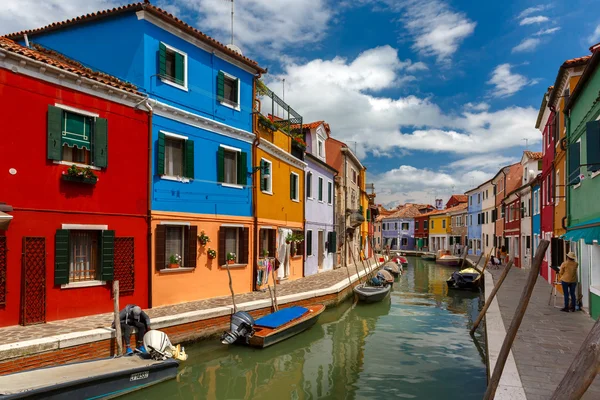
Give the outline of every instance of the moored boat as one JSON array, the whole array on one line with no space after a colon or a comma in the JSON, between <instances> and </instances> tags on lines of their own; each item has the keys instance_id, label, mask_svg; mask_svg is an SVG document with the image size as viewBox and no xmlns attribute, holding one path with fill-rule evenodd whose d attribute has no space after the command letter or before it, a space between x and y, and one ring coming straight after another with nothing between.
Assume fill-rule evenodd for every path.
<instances>
[{"instance_id":1,"label":"moored boat","mask_svg":"<svg viewBox=\"0 0 600 400\"><path fill-rule=\"evenodd\" d=\"M447 266L453 267L457 267L462 263L462 259L459 257L454 256L450 255L443 255L436 259L436 263Z\"/></svg>"},{"instance_id":2,"label":"moored boat","mask_svg":"<svg viewBox=\"0 0 600 400\"><path fill-rule=\"evenodd\" d=\"M390 272L385 270L386 269L381 269L383 270L378 271L376 277L379 281L383 282L390 285L393 285L395 278Z\"/></svg>"},{"instance_id":3,"label":"moored boat","mask_svg":"<svg viewBox=\"0 0 600 400\"><path fill-rule=\"evenodd\" d=\"M240 343L249 345L253 347L264 348L282 341L302 332L313 326L317 321L320 315L325 309L325 305L319 304L305 307L294 306L282 309L259 319L255 321L251 315L244 311L240 311L232 315L230 331L224 333L220 340L224 344L229 344Z\"/></svg>"},{"instance_id":4,"label":"moored boat","mask_svg":"<svg viewBox=\"0 0 600 400\"><path fill-rule=\"evenodd\" d=\"M433 253L426 253L422 255L421 254L421 258L424 260L429 261L435 261L436 259L436 255Z\"/></svg>"},{"instance_id":5,"label":"moored boat","mask_svg":"<svg viewBox=\"0 0 600 400\"><path fill-rule=\"evenodd\" d=\"M367 303L372 303L381 301L389 294L391 289L391 285L386 284L378 286L369 286L363 283L356 286L353 290L357 296L359 301Z\"/></svg>"},{"instance_id":6,"label":"moored boat","mask_svg":"<svg viewBox=\"0 0 600 400\"><path fill-rule=\"evenodd\" d=\"M405 256L399 255L395 256L392 260L403 267L408 267L408 260Z\"/></svg>"},{"instance_id":7,"label":"moored boat","mask_svg":"<svg viewBox=\"0 0 600 400\"><path fill-rule=\"evenodd\" d=\"M475 289L479 286L481 275L476 269L472 268L467 268L462 270L454 272L451 277L447 280L447 284L449 288L454 289Z\"/></svg>"},{"instance_id":8,"label":"moored boat","mask_svg":"<svg viewBox=\"0 0 600 400\"><path fill-rule=\"evenodd\" d=\"M394 262L386 262L383 266L383 270L388 272L392 274L395 278L401 274L401 270L399 265Z\"/></svg>"}]
</instances>

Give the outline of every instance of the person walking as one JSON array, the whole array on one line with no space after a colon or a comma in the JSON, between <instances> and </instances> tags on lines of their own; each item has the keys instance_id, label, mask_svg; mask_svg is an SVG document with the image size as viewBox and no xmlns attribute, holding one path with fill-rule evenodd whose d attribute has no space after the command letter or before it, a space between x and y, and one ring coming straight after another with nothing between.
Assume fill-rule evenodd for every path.
<instances>
[{"instance_id":1,"label":"person walking","mask_svg":"<svg viewBox=\"0 0 600 400\"><path fill-rule=\"evenodd\" d=\"M578 264L576 261L575 253L571 251L567 255L567 260L562 263L559 270L558 279L562 285L564 297L564 307L560 310L564 312L576 311L576 296L575 294L577 286L577 274ZM571 300L571 304L569 307L569 297Z\"/></svg>"},{"instance_id":2,"label":"person walking","mask_svg":"<svg viewBox=\"0 0 600 400\"><path fill-rule=\"evenodd\" d=\"M134 326L136 329L136 349L142 353L146 353L146 349L143 345L143 338L145 334L150 328L150 320L148 315L138 306L134 304L130 304L120 311L120 323L122 332L126 346L126 354L129 355L133 354L130 343L130 339ZM114 327L114 321L113 323L113 329Z\"/></svg>"}]
</instances>

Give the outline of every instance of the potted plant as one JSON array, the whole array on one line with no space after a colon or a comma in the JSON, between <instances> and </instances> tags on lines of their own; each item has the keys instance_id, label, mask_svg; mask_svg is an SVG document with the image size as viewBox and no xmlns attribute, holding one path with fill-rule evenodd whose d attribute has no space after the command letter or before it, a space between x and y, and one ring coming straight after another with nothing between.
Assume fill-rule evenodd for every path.
<instances>
[{"instance_id":1,"label":"potted plant","mask_svg":"<svg viewBox=\"0 0 600 400\"><path fill-rule=\"evenodd\" d=\"M262 257L267 258L269 254L269 251L267 249L263 249L261 253Z\"/></svg>"},{"instance_id":2,"label":"potted plant","mask_svg":"<svg viewBox=\"0 0 600 400\"><path fill-rule=\"evenodd\" d=\"M90 167L82 168L83 167L78 167L73 163L67 170L62 172L62 179L66 181L77 182L88 184L95 184L98 179Z\"/></svg>"},{"instance_id":3,"label":"potted plant","mask_svg":"<svg viewBox=\"0 0 600 400\"><path fill-rule=\"evenodd\" d=\"M217 257L217 253L216 250L209 248L207 251L207 255L209 259L215 259Z\"/></svg>"},{"instance_id":4,"label":"potted plant","mask_svg":"<svg viewBox=\"0 0 600 400\"><path fill-rule=\"evenodd\" d=\"M210 240L209 236L205 234L206 233L202 230L198 236L198 240L202 246L205 246Z\"/></svg>"},{"instance_id":5,"label":"potted plant","mask_svg":"<svg viewBox=\"0 0 600 400\"><path fill-rule=\"evenodd\" d=\"M180 266L181 260L181 256L177 254L172 254L169 259L169 268L179 268Z\"/></svg>"},{"instance_id":6,"label":"potted plant","mask_svg":"<svg viewBox=\"0 0 600 400\"><path fill-rule=\"evenodd\" d=\"M291 233L287 235L285 240L286 244L290 244L293 240L294 236Z\"/></svg>"},{"instance_id":7,"label":"potted plant","mask_svg":"<svg viewBox=\"0 0 600 400\"><path fill-rule=\"evenodd\" d=\"M227 259L227 263L230 264L234 264L236 259L236 257L235 253L232 253L228 252L226 257Z\"/></svg>"}]
</instances>

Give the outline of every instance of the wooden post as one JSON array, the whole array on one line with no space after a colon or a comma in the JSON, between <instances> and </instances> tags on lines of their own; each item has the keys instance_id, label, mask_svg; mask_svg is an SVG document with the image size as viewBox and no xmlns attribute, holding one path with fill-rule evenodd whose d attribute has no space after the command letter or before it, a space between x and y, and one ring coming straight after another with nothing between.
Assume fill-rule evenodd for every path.
<instances>
[{"instance_id":1,"label":"wooden post","mask_svg":"<svg viewBox=\"0 0 600 400\"><path fill-rule=\"evenodd\" d=\"M522 295L502 346L491 378L484 396L484 400L493 400L507 359L513 343L525 313L539 273L540 268L544 255L549 244L548 240L541 240L538 247L526 284L523 290Z\"/></svg>"},{"instance_id":2,"label":"wooden post","mask_svg":"<svg viewBox=\"0 0 600 400\"><path fill-rule=\"evenodd\" d=\"M268 285L268 289L270 298L272 305L273 312L275 312L277 311L277 307L274 300L272 292L271 287L272 286Z\"/></svg>"},{"instance_id":3,"label":"wooden post","mask_svg":"<svg viewBox=\"0 0 600 400\"><path fill-rule=\"evenodd\" d=\"M276 284L277 284L275 272L275 268L272 269L273 286L273 290L274 306L275 311L278 311L278 305L276 295L277 297L276 290ZM285 268L284 266L280 265L280 267Z\"/></svg>"},{"instance_id":4,"label":"wooden post","mask_svg":"<svg viewBox=\"0 0 600 400\"><path fill-rule=\"evenodd\" d=\"M115 334L116 338L117 348L117 356L123 356L123 342L120 322L119 297L119 280L114 280L113 283L113 294L114 316Z\"/></svg>"},{"instance_id":5,"label":"wooden post","mask_svg":"<svg viewBox=\"0 0 600 400\"><path fill-rule=\"evenodd\" d=\"M479 264L484 254L482 253L481 253L479 258L476 263L473 267L476 271L477 270L482 276L483 274L483 273L478 267Z\"/></svg>"},{"instance_id":6,"label":"wooden post","mask_svg":"<svg viewBox=\"0 0 600 400\"><path fill-rule=\"evenodd\" d=\"M494 287L489 297L485 302L484 306L470 331L470 334L473 335L480 323L484 317L492 301L503 282L513 266L513 262L512 261L508 263L498 281Z\"/></svg>"},{"instance_id":7,"label":"wooden post","mask_svg":"<svg viewBox=\"0 0 600 400\"><path fill-rule=\"evenodd\" d=\"M556 389L551 399L554 400L573 400L580 399L594 380L595 376L600 372L600 319L598 319L586 338L571 365Z\"/></svg>"},{"instance_id":8,"label":"wooden post","mask_svg":"<svg viewBox=\"0 0 600 400\"><path fill-rule=\"evenodd\" d=\"M469 247L467 246L465 246L465 251L464 251L462 260L460 270L464 269L464 265L466 257L467 256Z\"/></svg>"},{"instance_id":9,"label":"wooden post","mask_svg":"<svg viewBox=\"0 0 600 400\"><path fill-rule=\"evenodd\" d=\"M495 247L493 247L490 252L486 257L486 260L483 268L482 269L481 274L483 275L484 272L488 264L490 258L494 251Z\"/></svg>"},{"instance_id":10,"label":"wooden post","mask_svg":"<svg viewBox=\"0 0 600 400\"><path fill-rule=\"evenodd\" d=\"M353 262L355 266L358 277L358 278L359 283L363 283L361 281L360 274L358 268L358 266L355 260L353 252L351 250L351 254Z\"/></svg>"},{"instance_id":11,"label":"wooden post","mask_svg":"<svg viewBox=\"0 0 600 400\"><path fill-rule=\"evenodd\" d=\"M229 288L231 293L232 299L233 309L234 315L237 311L237 307L236 307L234 291L232 285L232 280L230 272L229 264L227 262L226 264L227 272L228 272L229 284Z\"/></svg>"}]
</instances>

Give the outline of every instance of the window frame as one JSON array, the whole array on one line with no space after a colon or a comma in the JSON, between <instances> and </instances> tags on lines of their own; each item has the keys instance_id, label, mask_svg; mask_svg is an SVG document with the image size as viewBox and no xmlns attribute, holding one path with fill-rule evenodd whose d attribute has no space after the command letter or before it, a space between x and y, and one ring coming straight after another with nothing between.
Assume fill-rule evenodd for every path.
<instances>
[{"instance_id":1,"label":"window frame","mask_svg":"<svg viewBox=\"0 0 600 400\"><path fill-rule=\"evenodd\" d=\"M313 231L312 229L308 229L307 231L306 229L306 248L305 253L306 257L312 257L314 256L313 247Z\"/></svg>"},{"instance_id":2,"label":"window frame","mask_svg":"<svg viewBox=\"0 0 600 400\"><path fill-rule=\"evenodd\" d=\"M225 79L235 80L237 83L237 105L232 104L233 102L223 99L224 100L219 100L219 103L224 106L234 110L239 111L241 110L241 80L235 76L228 73L222 70L219 71L223 73Z\"/></svg>"},{"instance_id":3,"label":"window frame","mask_svg":"<svg viewBox=\"0 0 600 400\"><path fill-rule=\"evenodd\" d=\"M291 198L291 200L295 202L299 202L299 174L295 172L290 172L290 176L295 176L295 198ZM290 188L290 193L291 191L291 186Z\"/></svg>"},{"instance_id":4,"label":"window frame","mask_svg":"<svg viewBox=\"0 0 600 400\"><path fill-rule=\"evenodd\" d=\"M161 41L160 43L164 45L166 49L174 52L179 54L183 56L183 80L184 84L182 85L170 80L166 77L160 75L160 69L158 75L162 83L164 83L171 86L187 92L188 90L188 54L180 50Z\"/></svg>"},{"instance_id":5,"label":"window frame","mask_svg":"<svg viewBox=\"0 0 600 400\"><path fill-rule=\"evenodd\" d=\"M328 199L327 203L328 205L332 205L333 203L333 182L329 180L327 181L328 193Z\"/></svg>"},{"instance_id":6,"label":"window frame","mask_svg":"<svg viewBox=\"0 0 600 400\"><path fill-rule=\"evenodd\" d=\"M313 173L309 171L306 175L307 178L305 184L305 190L307 195L307 199L314 200L312 183Z\"/></svg>"},{"instance_id":7,"label":"window frame","mask_svg":"<svg viewBox=\"0 0 600 400\"><path fill-rule=\"evenodd\" d=\"M320 203L324 203L324 196L323 192L324 186L324 179L322 176L318 176L317 184L318 196L317 195L318 200Z\"/></svg>"},{"instance_id":8,"label":"window frame","mask_svg":"<svg viewBox=\"0 0 600 400\"><path fill-rule=\"evenodd\" d=\"M321 138L318 135L317 138L317 156L322 159L325 159L325 141Z\"/></svg>"},{"instance_id":9,"label":"window frame","mask_svg":"<svg viewBox=\"0 0 600 400\"><path fill-rule=\"evenodd\" d=\"M182 268L186 268L185 265L186 265L185 261L187 246L186 248L187 243L186 234L186 228L189 229L189 225L177 224L166 224L165 229L165 266L160 270L168 269L170 256L167 251L167 240L168 231L174 229L178 229L181 236L181 248L180 253L181 259L180 266L178 269Z\"/></svg>"},{"instance_id":10,"label":"window frame","mask_svg":"<svg viewBox=\"0 0 600 400\"><path fill-rule=\"evenodd\" d=\"M357 172L353 167L349 167L351 168L352 175L351 179L352 177L352 181L355 185L357 182Z\"/></svg>"},{"instance_id":11,"label":"window frame","mask_svg":"<svg viewBox=\"0 0 600 400\"><path fill-rule=\"evenodd\" d=\"M270 195L273 195L273 190L272 192L273 186L272 187L273 179L273 162L265 158L261 158L261 162L266 163L264 164L269 164L269 177L267 178L261 177L259 173L259 179L265 179L268 184L268 190L261 190L262 193ZM238 168L236 164L236 172Z\"/></svg>"},{"instance_id":12,"label":"window frame","mask_svg":"<svg viewBox=\"0 0 600 400\"><path fill-rule=\"evenodd\" d=\"M231 152L236 153L235 168L234 176L236 177L236 183L223 182L219 182L220 185L224 187L243 189L244 185L240 184L237 180L238 176L238 171L239 165L238 167L239 157L240 153L242 153L242 149L222 144L220 144L219 147L222 148L224 152ZM223 162L223 178L225 181L225 162Z\"/></svg>"}]
</instances>

